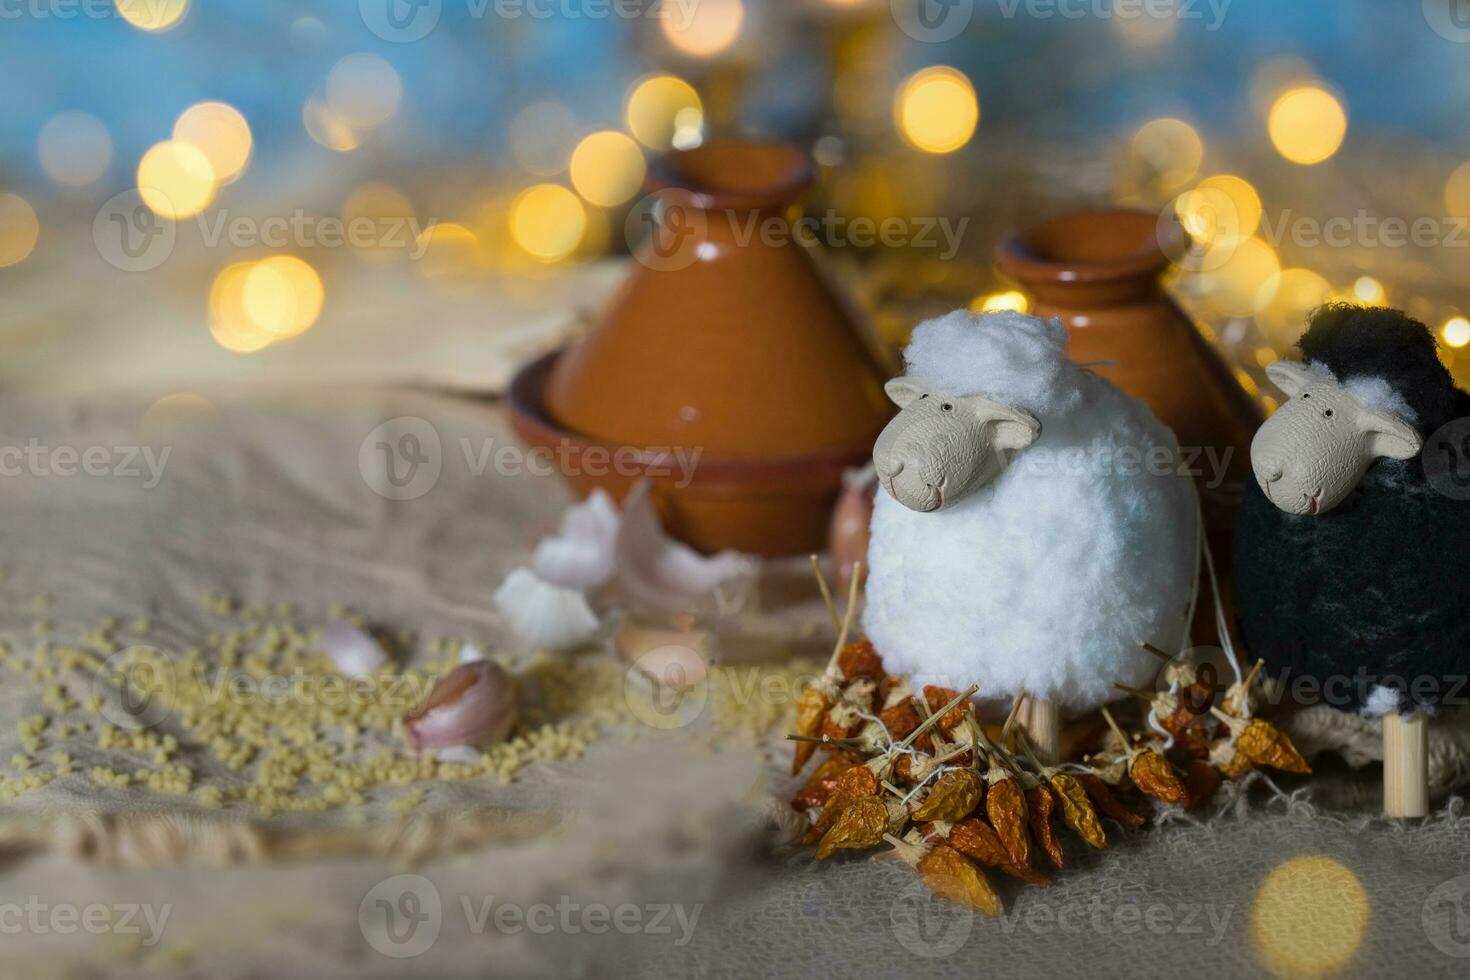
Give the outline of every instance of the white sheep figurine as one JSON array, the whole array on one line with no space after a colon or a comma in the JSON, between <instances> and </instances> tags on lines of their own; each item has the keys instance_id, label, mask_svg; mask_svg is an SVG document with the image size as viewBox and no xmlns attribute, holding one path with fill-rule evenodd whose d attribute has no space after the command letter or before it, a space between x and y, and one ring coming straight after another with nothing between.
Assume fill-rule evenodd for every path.
<instances>
[{"instance_id":1,"label":"white sheep figurine","mask_svg":"<svg viewBox=\"0 0 1470 980\"><path fill-rule=\"evenodd\" d=\"M1057 713L1089 711L1119 695L1113 684L1147 685L1159 664L1139 646L1143 640L1173 652L1184 645L1197 568L1198 508L1173 435L1144 405L1065 356L1066 332L1060 321L1008 312L975 315L963 310L920 324L905 352L906 373L885 388L901 410L879 437L873 457L882 488L875 503L863 624L888 669L957 690L978 684L980 699L1011 699L1024 690L1041 711L1035 733L1055 753Z\"/></svg>"}]
</instances>

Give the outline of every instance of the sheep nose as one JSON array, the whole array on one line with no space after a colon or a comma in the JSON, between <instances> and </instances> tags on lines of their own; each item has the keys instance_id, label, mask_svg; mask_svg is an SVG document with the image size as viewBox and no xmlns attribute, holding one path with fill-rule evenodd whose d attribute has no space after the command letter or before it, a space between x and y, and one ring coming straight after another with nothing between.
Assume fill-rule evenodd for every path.
<instances>
[{"instance_id":1,"label":"sheep nose","mask_svg":"<svg viewBox=\"0 0 1470 980\"><path fill-rule=\"evenodd\" d=\"M875 460L875 465L880 477L886 480L890 480L900 474L904 470L904 465L901 459L895 458L888 458L881 460Z\"/></svg>"},{"instance_id":2,"label":"sheep nose","mask_svg":"<svg viewBox=\"0 0 1470 980\"><path fill-rule=\"evenodd\" d=\"M1283 467L1278 463L1270 462L1272 463L1262 463L1258 469L1258 474L1265 482L1272 483L1278 481L1283 477L1284 473Z\"/></svg>"}]
</instances>

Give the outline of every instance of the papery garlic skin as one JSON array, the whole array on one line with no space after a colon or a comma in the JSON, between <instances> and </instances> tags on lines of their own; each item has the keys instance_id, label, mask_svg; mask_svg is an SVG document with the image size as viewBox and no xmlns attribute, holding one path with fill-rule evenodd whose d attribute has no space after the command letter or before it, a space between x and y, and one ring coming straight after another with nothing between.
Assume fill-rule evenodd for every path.
<instances>
[{"instance_id":1,"label":"papery garlic skin","mask_svg":"<svg viewBox=\"0 0 1470 980\"><path fill-rule=\"evenodd\" d=\"M494 605L506 618L515 636L531 648L553 651L569 650L585 644L595 636L599 628L599 620L582 593L545 582L528 569L520 568L510 574L493 596Z\"/></svg>"},{"instance_id":2,"label":"papery garlic skin","mask_svg":"<svg viewBox=\"0 0 1470 980\"><path fill-rule=\"evenodd\" d=\"M345 622L335 621L327 625L321 630L318 642L319 650L328 657L337 673L347 678L361 678L371 675L388 663L388 658L380 644L364 631Z\"/></svg>"},{"instance_id":3,"label":"papery garlic skin","mask_svg":"<svg viewBox=\"0 0 1470 980\"><path fill-rule=\"evenodd\" d=\"M444 750L459 747L478 748L503 740L513 728L518 711L515 681L493 661L479 660L459 665L439 680L424 702L404 717L404 730L411 747L418 751Z\"/></svg>"},{"instance_id":4,"label":"papery garlic skin","mask_svg":"<svg viewBox=\"0 0 1470 980\"><path fill-rule=\"evenodd\" d=\"M616 540L616 576L619 589L635 607L665 611L682 611L714 599L724 613L737 611L752 595L759 565L756 559L730 550L706 557L668 536L661 526L650 496L651 486L646 479L636 482L623 502L622 522Z\"/></svg>"},{"instance_id":5,"label":"papery garlic skin","mask_svg":"<svg viewBox=\"0 0 1470 980\"><path fill-rule=\"evenodd\" d=\"M597 489L583 502L569 508L563 517L558 535L541 540L534 553L531 567L539 578L552 584L585 592L599 587L612 578L615 568L615 545L622 520L616 505L605 491Z\"/></svg>"}]
</instances>

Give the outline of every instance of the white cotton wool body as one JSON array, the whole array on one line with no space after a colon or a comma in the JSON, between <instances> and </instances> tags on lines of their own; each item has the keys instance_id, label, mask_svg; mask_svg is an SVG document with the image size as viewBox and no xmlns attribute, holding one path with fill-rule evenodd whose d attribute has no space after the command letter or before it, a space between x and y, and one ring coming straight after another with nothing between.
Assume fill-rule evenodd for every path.
<instances>
[{"instance_id":1,"label":"white cotton wool body","mask_svg":"<svg viewBox=\"0 0 1470 980\"><path fill-rule=\"evenodd\" d=\"M1089 710L1118 696L1112 684L1147 685L1158 663L1139 648L1142 640L1172 651L1183 644L1197 567L1198 511L1189 477L1181 475L1177 442L1146 406L1066 357L1066 332L1060 321L1004 312L979 315L961 311L919 325L905 353L906 375L889 383L888 392L903 408L877 442L874 458L882 486L875 503L863 626L890 670L956 689L976 684L981 698L1013 698L1021 689L1072 712Z\"/></svg>"}]
</instances>

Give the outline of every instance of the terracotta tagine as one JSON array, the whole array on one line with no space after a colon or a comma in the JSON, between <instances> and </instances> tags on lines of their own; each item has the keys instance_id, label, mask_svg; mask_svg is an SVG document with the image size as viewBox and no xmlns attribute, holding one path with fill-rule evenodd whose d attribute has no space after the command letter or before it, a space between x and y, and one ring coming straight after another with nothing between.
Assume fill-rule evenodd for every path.
<instances>
[{"instance_id":1,"label":"terracotta tagine","mask_svg":"<svg viewBox=\"0 0 1470 980\"><path fill-rule=\"evenodd\" d=\"M1035 314L1059 316L1070 329L1070 356L1078 363L1105 362L1094 369L1149 405L1160 420L1171 427L1186 455L1199 453L1193 465L1203 473L1197 480L1218 569L1227 569L1229 539L1244 483L1250 476L1249 447L1263 413L1238 383L1222 357L1164 291L1160 279L1185 239L1177 226L1162 225L1155 213L1123 209L1075 212L1022 230L998 246L997 260L1001 270L1022 284L1036 298ZM1214 470L1202 451L1208 447L1218 455L1230 451L1225 482L1211 486Z\"/></svg>"},{"instance_id":2,"label":"terracotta tagine","mask_svg":"<svg viewBox=\"0 0 1470 980\"><path fill-rule=\"evenodd\" d=\"M863 464L892 410L881 388L890 372L842 299L829 286L783 217L815 175L809 157L791 146L753 141L722 141L657 160L651 172L652 207L635 208L627 224L631 239L644 230L630 275L599 321L577 345L525 369L511 391L511 412L519 434L531 444L638 453L640 473L655 469L673 447L701 455L686 486L681 472L651 473L660 510L670 531L703 551L733 548L762 556L820 549L844 467ZM620 498L637 476L626 472L593 475L572 464L566 474L579 494L601 485Z\"/></svg>"}]
</instances>

